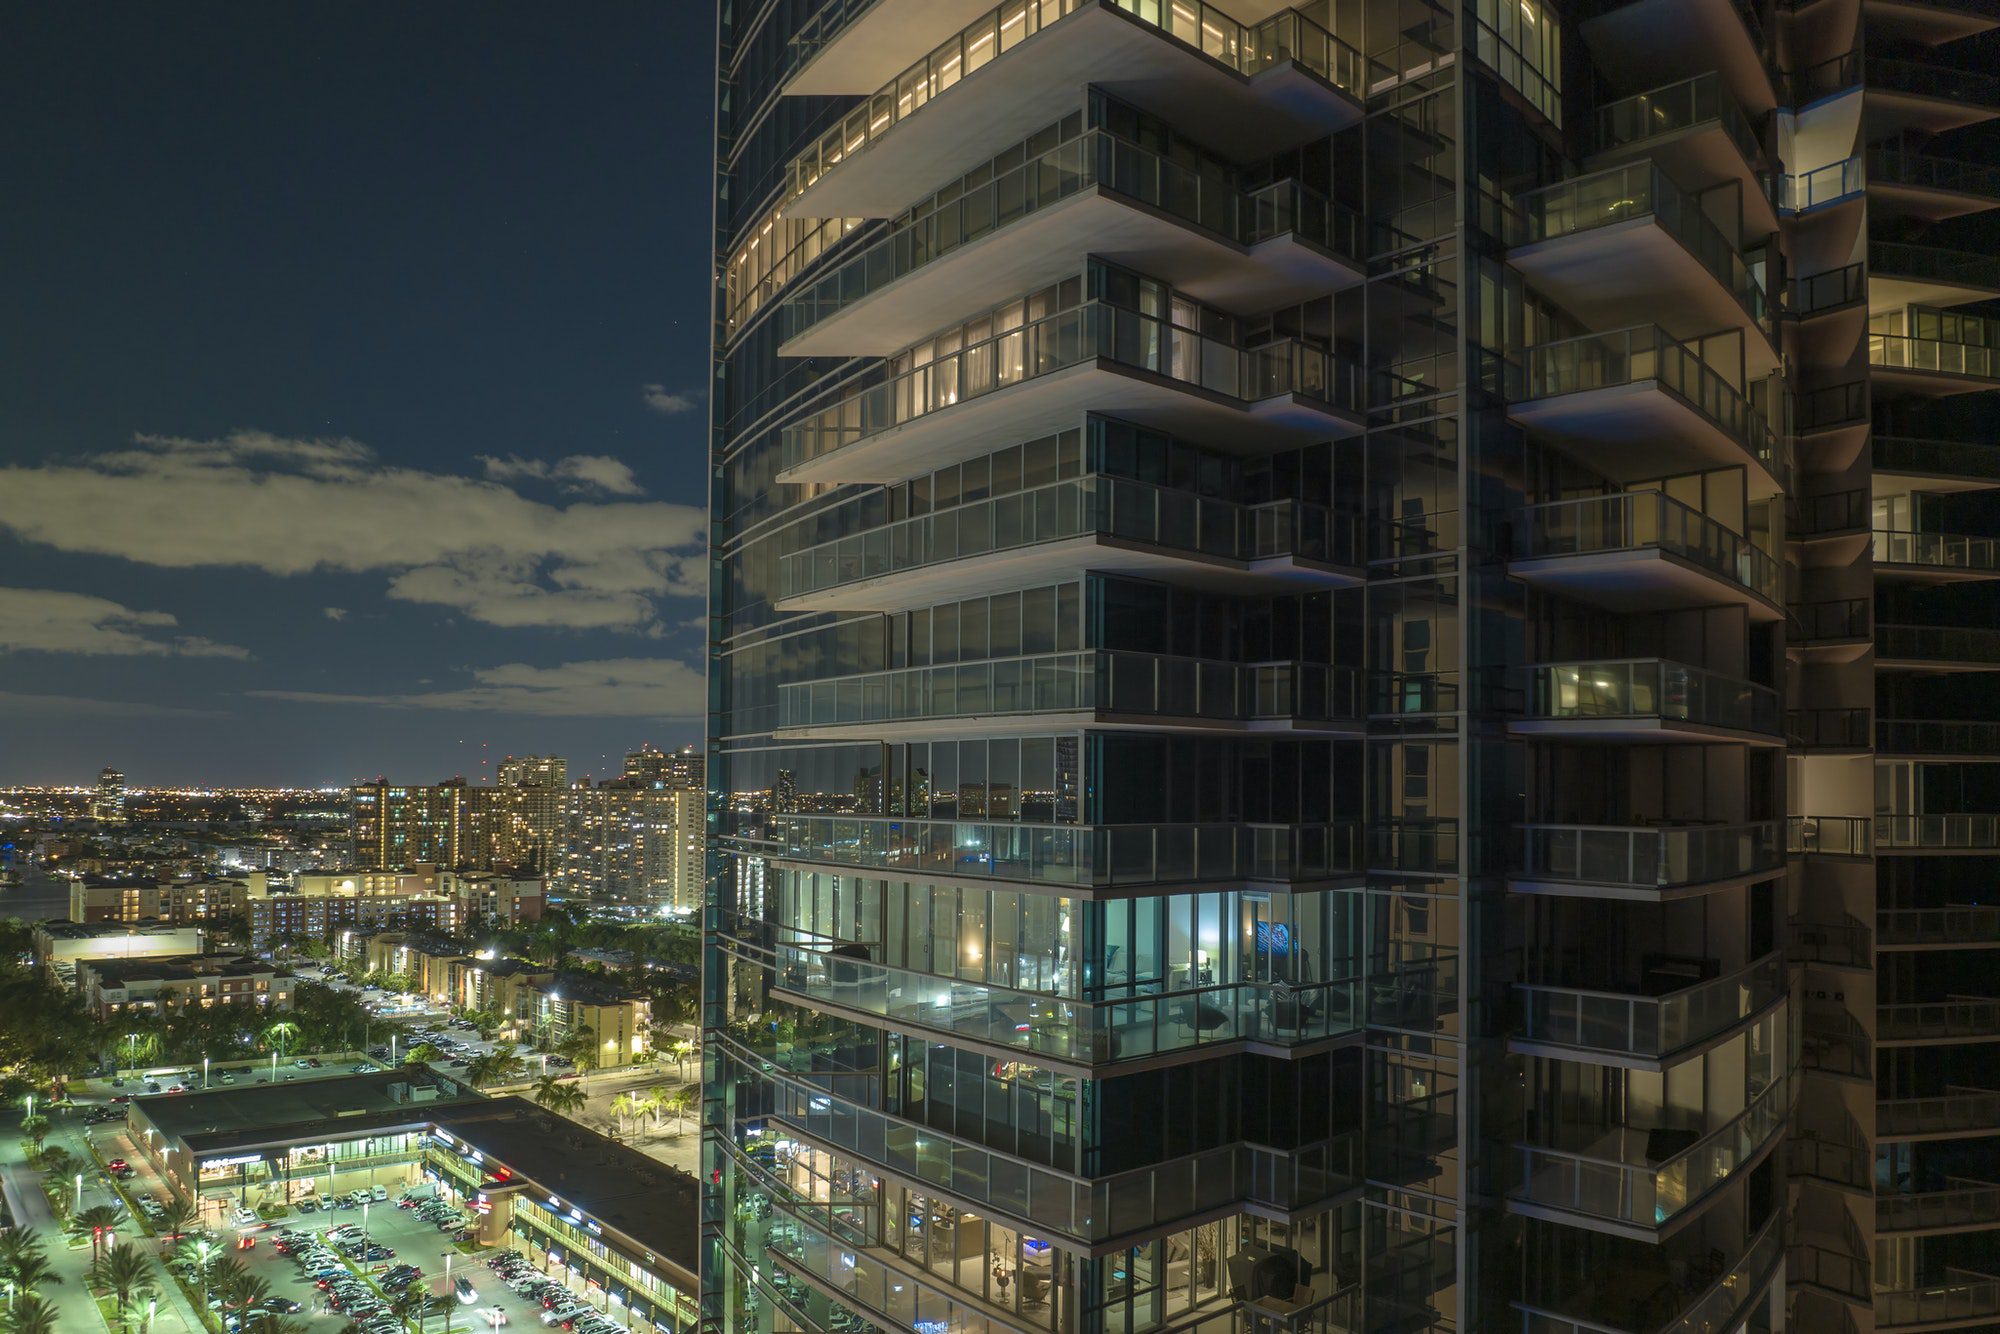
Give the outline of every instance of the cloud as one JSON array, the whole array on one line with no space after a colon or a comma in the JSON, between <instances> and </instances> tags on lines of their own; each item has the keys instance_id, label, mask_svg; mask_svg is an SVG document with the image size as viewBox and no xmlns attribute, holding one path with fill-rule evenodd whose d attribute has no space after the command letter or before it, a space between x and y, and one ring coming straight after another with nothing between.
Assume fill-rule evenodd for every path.
<instances>
[{"instance_id":1,"label":"cloud","mask_svg":"<svg viewBox=\"0 0 2000 1334\"><path fill-rule=\"evenodd\" d=\"M700 671L672 658L629 658L569 663L546 668L517 663L474 670L474 684L456 689L376 696L302 691L262 690L247 692L254 697L294 702L369 706L385 708L488 712L549 717L611 717L679 720L701 716L706 708L705 684Z\"/></svg>"},{"instance_id":2,"label":"cloud","mask_svg":"<svg viewBox=\"0 0 2000 1334\"><path fill-rule=\"evenodd\" d=\"M322 609L323 615L329 620L337 622L342 621L347 618L348 612L345 608L329 606Z\"/></svg>"},{"instance_id":3,"label":"cloud","mask_svg":"<svg viewBox=\"0 0 2000 1334\"><path fill-rule=\"evenodd\" d=\"M54 715L123 718L156 717L221 717L220 711L196 709L142 702L103 700L58 695L0 692L0 713L18 719L33 720Z\"/></svg>"},{"instance_id":4,"label":"cloud","mask_svg":"<svg viewBox=\"0 0 2000 1334\"><path fill-rule=\"evenodd\" d=\"M54 590L0 588L0 652L34 652L105 656L162 656L248 659L247 650L195 636L172 634L177 618L165 612L137 611L100 597Z\"/></svg>"},{"instance_id":5,"label":"cloud","mask_svg":"<svg viewBox=\"0 0 2000 1334\"><path fill-rule=\"evenodd\" d=\"M491 476L481 479L385 464L364 445L345 439L294 440L241 430L216 441L142 435L126 450L0 469L0 531L63 551L115 557L163 568L244 567L282 578L320 572L381 574L389 597L452 609L489 625L661 631L657 600L704 595L705 513L697 506L624 499L584 499L554 505L530 499ZM638 488L624 464L597 456L574 456L547 467L550 478L615 496Z\"/></svg>"},{"instance_id":6,"label":"cloud","mask_svg":"<svg viewBox=\"0 0 2000 1334\"><path fill-rule=\"evenodd\" d=\"M703 396L699 391L689 392L675 392L667 390L663 384L654 383L642 386L642 400L648 408L663 415L678 415L692 412L699 407Z\"/></svg>"},{"instance_id":7,"label":"cloud","mask_svg":"<svg viewBox=\"0 0 2000 1334\"><path fill-rule=\"evenodd\" d=\"M494 481L535 480L556 482L565 491L576 493L595 492L623 496L643 495L644 491L630 468L618 459L599 455L572 455L552 462L511 455L501 457L477 456L487 477Z\"/></svg>"}]
</instances>

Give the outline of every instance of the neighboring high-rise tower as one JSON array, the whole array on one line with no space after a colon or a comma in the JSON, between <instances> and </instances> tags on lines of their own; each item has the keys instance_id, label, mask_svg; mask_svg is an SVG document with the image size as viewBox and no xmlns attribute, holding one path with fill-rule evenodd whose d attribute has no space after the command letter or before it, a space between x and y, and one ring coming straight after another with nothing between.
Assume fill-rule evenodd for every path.
<instances>
[{"instance_id":1,"label":"neighboring high-rise tower","mask_svg":"<svg viewBox=\"0 0 2000 1334\"><path fill-rule=\"evenodd\" d=\"M704 978L705 1319L709 1330L1241 1334L1437 1331L1573 1334L2000 1327L2000 1074L2000 923L1986 887L2000 863L1999 661L1995 389L1995 80L1992 0L1322 0L1292 10L1270 0L720 0L709 807L714 819Z\"/></svg>"},{"instance_id":2,"label":"neighboring high-rise tower","mask_svg":"<svg viewBox=\"0 0 2000 1334\"><path fill-rule=\"evenodd\" d=\"M102 769L92 796L90 809L92 818L101 823L121 823L126 817L126 782L124 773L114 768L108 767Z\"/></svg>"}]
</instances>

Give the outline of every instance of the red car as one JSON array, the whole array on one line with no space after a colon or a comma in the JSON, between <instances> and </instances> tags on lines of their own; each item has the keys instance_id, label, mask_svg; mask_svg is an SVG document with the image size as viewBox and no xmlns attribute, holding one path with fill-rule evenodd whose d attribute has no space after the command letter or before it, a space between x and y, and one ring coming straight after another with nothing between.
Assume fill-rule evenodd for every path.
<instances>
[{"instance_id":1,"label":"red car","mask_svg":"<svg viewBox=\"0 0 2000 1334\"><path fill-rule=\"evenodd\" d=\"M252 1249L256 1244L256 1239L254 1235L248 1233L239 1235L237 1243L237 1249Z\"/></svg>"},{"instance_id":2,"label":"red car","mask_svg":"<svg viewBox=\"0 0 2000 1334\"><path fill-rule=\"evenodd\" d=\"M123 1095L121 1094L110 1099L111 1104L127 1104L131 1103L132 1099L131 1095Z\"/></svg>"},{"instance_id":3,"label":"red car","mask_svg":"<svg viewBox=\"0 0 2000 1334\"><path fill-rule=\"evenodd\" d=\"M178 1094L186 1092L186 1088L180 1084L175 1084L168 1087L165 1091L169 1094Z\"/></svg>"},{"instance_id":4,"label":"red car","mask_svg":"<svg viewBox=\"0 0 2000 1334\"><path fill-rule=\"evenodd\" d=\"M128 1165L125 1159L119 1158L110 1159L106 1166L113 1172L118 1172L126 1169Z\"/></svg>"}]
</instances>

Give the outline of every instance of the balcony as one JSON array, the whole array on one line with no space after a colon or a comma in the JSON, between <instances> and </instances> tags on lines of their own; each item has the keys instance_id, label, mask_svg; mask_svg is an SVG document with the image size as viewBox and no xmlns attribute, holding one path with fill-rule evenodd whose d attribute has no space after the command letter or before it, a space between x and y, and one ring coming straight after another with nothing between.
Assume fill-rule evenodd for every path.
<instances>
[{"instance_id":1,"label":"balcony","mask_svg":"<svg viewBox=\"0 0 2000 1334\"><path fill-rule=\"evenodd\" d=\"M1866 106L1864 134L1871 143L1913 131L1934 135L1988 121L2000 115L2000 77L1984 72L1956 68L1933 62L1872 57L1866 63Z\"/></svg>"},{"instance_id":2,"label":"balcony","mask_svg":"<svg viewBox=\"0 0 2000 1334\"><path fill-rule=\"evenodd\" d=\"M1873 552L1877 575L1935 583L2000 578L2000 542L1993 538L1877 529L1873 530Z\"/></svg>"},{"instance_id":3,"label":"balcony","mask_svg":"<svg viewBox=\"0 0 2000 1334\"><path fill-rule=\"evenodd\" d=\"M1605 169L1517 196L1510 215L1508 262L1536 286L1587 325L1617 327L1642 314L1675 338L1696 338L1732 327L1745 333L1745 351L1754 374L1768 373L1776 364L1770 303L1739 253L1695 200L1649 160Z\"/></svg>"},{"instance_id":4,"label":"balcony","mask_svg":"<svg viewBox=\"0 0 2000 1334\"><path fill-rule=\"evenodd\" d=\"M1943 1190L1878 1195L1875 1202L1876 1226L1878 1234L1914 1236L1959 1234L2000 1228L2000 1185L1962 1177L1946 1177Z\"/></svg>"},{"instance_id":5,"label":"balcony","mask_svg":"<svg viewBox=\"0 0 2000 1334\"><path fill-rule=\"evenodd\" d=\"M1509 721L1511 733L1567 740L1619 742L1678 742L1726 741L1781 745L1779 697L1771 689L1665 659L1641 659L1549 664L1530 667L1527 717Z\"/></svg>"},{"instance_id":6,"label":"balcony","mask_svg":"<svg viewBox=\"0 0 2000 1334\"><path fill-rule=\"evenodd\" d=\"M2000 24L2000 6L1993 0L1865 0L1864 11L1870 33L1895 41L1938 46L1989 31Z\"/></svg>"},{"instance_id":7,"label":"balcony","mask_svg":"<svg viewBox=\"0 0 2000 1334\"><path fill-rule=\"evenodd\" d=\"M1882 908L1876 911L1881 944L1883 950L1927 950L1939 948L1964 949L2000 948L2000 907L1977 905L1948 905L1940 908Z\"/></svg>"},{"instance_id":8,"label":"balcony","mask_svg":"<svg viewBox=\"0 0 2000 1334\"><path fill-rule=\"evenodd\" d=\"M1508 410L1511 419L1563 447L1604 476L1624 482L1724 467L1743 467L1753 501L1782 491L1790 466L1781 443L1760 412L1693 351L1654 326L1644 325L1532 346L1524 351L1525 384Z\"/></svg>"},{"instance_id":9,"label":"balcony","mask_svg":"<svg viewBox=\"0 0 2000 1334\"><path fill-rule=\"evenodd\" d=\"M1355 367L1325 350L1291 339L1247 349L1108 303L1093 302L1007 330L875 385L783 430L781 483L891 482L1074 425L1086 411L1099 411L1143 425L1169 429L1182 438L1248 453L1310 443L1358 432L1363 378Z\"/></svg>"},{"instance_id":10,"label":"balcony","mask_svg":"<svg viewBox=\"0 0 2000 1334\"><path fill-rule=\"evenodd\" d=\"M858 736L881 740L945 732L955 736L1094 728L1201 733L1271 732L1348 735L1366 732L1357 671L1300 662L1238 663L1144 653L1085 651L913 668L779 686L780 736L790 738Z\"/></svg>"},{"instance_id":11,"label":"balcony","mask_svg":"<svg viewBox=\"0 0 2000 1334\"><path fill-rule=\"evenodd\" d=\"M2000 487L2000 448L1993 445L1887 436L1877 433L1872 440L1872 468L1877 477L1909 478L1920 482L1922 490L1946 492Z\"/></svg>"},{"instance_id":12,"label":"balcony","mask_svg":"<svg viewBox=\"0 0 2000 1334\"><path fill-rule=\"evenodd\" d=\"M1801 564L1812 567L1849 565L1867 547L1872 519L1870 493L1864 488L1828 494L1791 496L1787 500L1787 537L1800 545Z\"/></svg>"},{"instance_id":13,"label":"balcony","mask_svg":"<svg viewBox=\"0 0 2000 1334\"><path fill-rule=\"evenodd\" d=\"M2000 722L1968 720L1928 720L1882 719L1876 725L1874 748L1884 757L1919 756L1938 756L2000 760Z\"/></svg>"},{"instance_id":14,"label":"balcony","mask_svg":"<svg viewBox=\"0 0 2000 1334\"><path fill-rule=\"evenodd\" d=\"M1795 1133L1787 1142L1787 1164L1790 1175L1796 1178L1807 1178L1853 1192L1872 1195L1872 1180L1875 1155L1867 1140L1859 1136L1849 1122L1849 1136L1839 1139L1823 1139L1809 1133Z\"/></svg>"},{"instance_id":15,"label":"balcony","mask_svg":"<svg viewBox=\"0 0 2000 1334\"><path fill-rule=\"evenodd\" d=\"M1871 1085L1875 1082L1873 1042L1866 1031L1852 1015L1844 1010L1818 1011L1809 1008L1803 1013L1800 1029L1800 1063L1804 1069L1828 1076Z\"/></svg>"},{"instance_id":16,"label":"balcony","mask_svg":"<svg viewBox=\"0 0 2000 1334\"><path fill-rule=\"evenodd\" d=\"M1579 1283L1571 1276L1586 1267L1572 1264L1539 1280L1551 1287L1548 1295L1513 1303L1522 1314L1521 1334L1695 1334L1744 1328L1752 1305L1766 1302L1785 1253L1783 1209L1774 1210L1733 1266L1720 1250L1675 1264L1665 1255L1654 1256L1644 1265L1622 1264L1608 1270L1593 1264ZM1552 1288L1560 1282L1572 1289L1558 1295Z\"/></svg>"},{"instance_id":17,"label":"balcony","mask_svg":"<svg viewBox=\"0 0 2000 1334\"><path fill-rule=\"evenodd\" d=\"M1866 266L1857 262L1803 277L1794 278L1788 290L1782 313L1788 317L1800 320L1810 320L1845 311L1865 311L1868 297Z\"/></svg>"},{"instance_id":18,"label":"balcony","mask_svg":"<svg viewBox=\"0 0 2000 1334\"><path fill-rule=\"evenodd\" d=\"M1294 826L1244 823L1091 826L984 820L788 814L775 817L773 858L812 865L851 866L886 875L980 883L1013 882L1083 889L1244 881L1288 886L1350 878L1359 872L1359 828L1353 822Z\"/></svg>"},{"instance_id":19,"label":"balcony","mask_svg":"<svg viewBox=\"0 0 2000 1334\"><path fill-rule=\"evenodd\" d=\"M1875 817L1874 841L1879 854L1954 853L1985 854L2000 851L2000 815L1956 813L1950 814L1901 815L1879 814Z\"/></svg>"},{"instance_id":20,"label":"balcony","mask_svg":"<svg viewBox=\"0 0 2000 1334\"><path fill-rule=\"evenodd\" d=\"M1877 1290L1874 1295L1876 1329L1915 1332L1964 1328L2000 1319L2000 1278L1972 1270L1946 1268L1943 1282L1902 1290Z\"/></svg>"},{"instance_id":21,"label":"balcony","mask_svg":"<svg viewBox=\"0 0 2000 1334\"><path fill-rule=\"evenodd\" d=\"M2000 348L1902 335L1870 333L1868 351L1871 374L1881 386L1923 396L1936 397L2000 387Z\"/></svg>"},{"instance_id":22,"label":"balcony","mask_svg":"<svg viewBox=\"0 0 2000 1334\"><path fill-rule=\"evenodd\" d=\"M1871 147L1865 156L1872 214L1878 206L1886 216L1906 216L1932 222L2000 207L2000 166L1906 152L1887 147Z\"/></svg>"},{"instance_id":23,"label":"balcony","mask_svg":"<svg viewBox=\"0 0 2000 1334\"><path fill-rule=\"evenodd\" d=\"M1853 661L1864 655L1874 642L1871 636L1872 605L1869 599L1835 599L1794 604L1786 611L1789 631L1787 649L1810 661L1834 663Z\"/></svg>"},{"instance_id":24,"label":"balcony","mask_svg":"<svg viewBox=\"0 0 2000 1334\"><path fill-rule=\"evenodd\" d=\"M1765 55L1767 43L1755 5L1734 0L1593 0L1581 8L1581 34L1600 68L1613 84L1650 86L1660 80L1688 77L1714 69L1720 74L1733 100L1753 116L1764 116L1778 103Z\"/></svg>"},{"instance_id":25,"label":"balcony","mask_svg":"<svg viewBox=\"0 0 2000 1334\"><path fill-rule=\"evenodd\" d=\"M1793 399L1793 428L1802 450L1818 472L1833 473L1843 472L1860 458L1870 433L1871 388L1867 379L1796 393Z\"/></svg>"},{"instance_id":26,"label":"balcony","mask_svg":"<svg viewBox=\"0 0 2000 1334\"><path fill-rule=\"evenodd\" d=\"M1308 295L1342 290L1360 283L1361 228L1358 217L1293 179L1247 191L1098 128L1054 145L983 181L929 202L926 208L800 288L787 302L781 356L891 354L936 332L942 316L976 313L1074 275L1086 256L1099 255L1163 281L1198 300L1236 309L1263 310Z\"/></svg>"},{"instance_id":27,"label":"balcony","mask_svg":"<svg viewBox=\"0 0 2000 1334\"><path fill-rule=\"evenodd\" d=\"M1525 1054L1585 1060L1655 1070L1711 1045L1755 1019L1786 994L1787 977L1784 956L1773 952L1727 975L1657 996L1532 984L1516 984L1522 1012L1521 1030L1509 1046Z\"/></svg>"},{"instance_id":28,"label":"balcony","mask_svg":"<svg viewBox=\"0 0 2000 1334\"><path fill-rule=\"evenodd\" d=\"M1878 1100L1876 1107L1876 1134L1879 1141L1924 1141L1979 1137L2000 1133L2000 1091L1949 1085L1941 1096Z\"/></svg>"},{"instance_id":29,"label":"balcony","mask_svg":"<svg viewBox=\"0 0 2000 1334\"><path fill-rule=\"evenodd\" d=\"M1879 310L1915 305L1946 306L2000 297L2000 257L1987 253L1949 250L1922 244L1871 240L1867 249L1872 302Z\"/></svg>"},{"instance_id":30,"label":"balcony","mask_svg":"<svg viewBox=\"0 0 2000 1334\"><path fill-rule=\"evenodd\" d=\"M1766 159L1756 129L1715 72L1710 71L1600 106L1586 131L1587 161L1594 166L1646 158L1662 167L1675 179L1709 184L1733 178L1741 184L1745 208L1762 231L1776 230L1777 220L1767 196L1762 172Z\"/></svg>"},{"instance_id":31,"label":"balcony","mask_svg":"<svg viewBox=\"0 0 2000 1334\"><path fill-rule=\"evenodd\" d=\"M1776 820L1734 824L1650 825L1616 826L1557 824L1520 825L1523 844L1519 868L1508 877L1513 891L1641 901L1661 901L1698 895L1768 879L1782 872L1785 860L1783 827Z\"/></svg>"},{"instance_id":32,"label":"balcony","mask_svg":"<svg viewBox=\"0 0 2000 1334\"><path fill-rule=\"evenodd\" d=\"M2000 630L1982 627L1958 627L1883 625L1876 627L1877 669L1939 672L1984 671L2000 668Z\"/></svg>"},{"instance_id":33,"label":"balcony","mask_svg":"<svg viewBox=\"0 0 2000 1334\"><path fill-rule=\"evenodd\" d=\"M1883 1004L1877 1007L1877 1042L1884 1047L1893 1047L2000 1042L2000 999L1965 996L1942 1001Z\"/></svg>"},{"instance_id":34,"label":"balcony","mask_svg":"<svg viewBox=\"0 0 2000 1334\"><path fill-rule=\"evenodd\" d=\"M1788 743L1795 749L1828 753L1861 752L1873 748L1870 730L1870 712L1867 708L1824 707L1787 710L1785 725Z\"/></svg>"},{"instance_id":35,"label":"balcony","mask_svg":"<svg viewBox=\"0 0 2000 1334\"><path fill-rule=\"evenodd\" d=\"M940 182L1035 132L1050 120L1052 110L1074 105L1081 90L1116 69L1116 93L1140 109L1201 130L1202 142L1237 159L1260 156L1337 131L1357 121L1367 70L1358 51L1293 9L1246 27L1198 0L1166 5L1123 0L1104 5L1091 0L1014 0L992 7L882 82L858 107L796 159L791 168L786 216L888 217L911 203L910 182Z\"/></svg>"},{"instance_id":36,"label":"balcony","mask_svg":"<svg viewBox=\"0 0 2000 1334\"><path fill-rule=\"evenodd\" d=\"M783 556L778 610L900 610L1072 577L1079 567L1201 587L1250 592L1349 586L1361 581L1358 530L1351 518L1302 501L1242 505L1122 478L1094 475L1050 483L885 525Z\"/></svg>"},{"instance_id":37,"label":"balcony","mask_svg":"<svg viewBox=\"0 0 2000 1334\"><path fill-rule=\"evenodd\" d=\"M1715 521L1655 490L1546 502L1518 512L1515 523L1515 557L1508 567L1512 575L1534 586L1615 612L1628 613L1732 604L1744 606L1753 622L1780 619L1781 571L1770 554Z\"/></svg>"},{"instance_id":38,"label":"balcony","mask_svg":"<svg viewBox=\"0 0 2000 1334\"><path fill-rule=\"evenodd\" d=\"M1801 919L1794 920L1787 956L1792 962L1826 968L1872 970L1874 966L1874 933L1869 925L1850 915L1843 914L1840 921Z\"/></svg>"},{"instance_id":39,"label":"balcony","mask_svg":"<svg viewBox=\"0 0 2000 1334\"><path fill-rule=\"evenodd\" d=\"M1863 159L1858 156L1823 165L1808 172L1783 175L1778 182L1777 205L1782 214L1795 215L1819 212L1840 204L1860 201L1868 185Z\"/></svg>"}]
</instances>

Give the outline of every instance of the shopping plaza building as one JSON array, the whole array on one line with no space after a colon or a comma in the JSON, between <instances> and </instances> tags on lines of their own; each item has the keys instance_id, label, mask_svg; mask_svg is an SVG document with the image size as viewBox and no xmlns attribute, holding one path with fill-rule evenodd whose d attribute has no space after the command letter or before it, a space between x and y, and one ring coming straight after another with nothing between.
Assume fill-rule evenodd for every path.
<instances>
[{"instance_id":1,"label":"shopping plaza building","mask_svg":"<svg viewBox=\"0 0 2000 1334\"><path fill-rule=\"evenodd\" d=\"M979 1334L2000 1330L2000 697L1999 4L1973 0L719 0L710 798L715 830L705 972L704 1320L711 1331Z\"/></svg>"}]
</instances>

